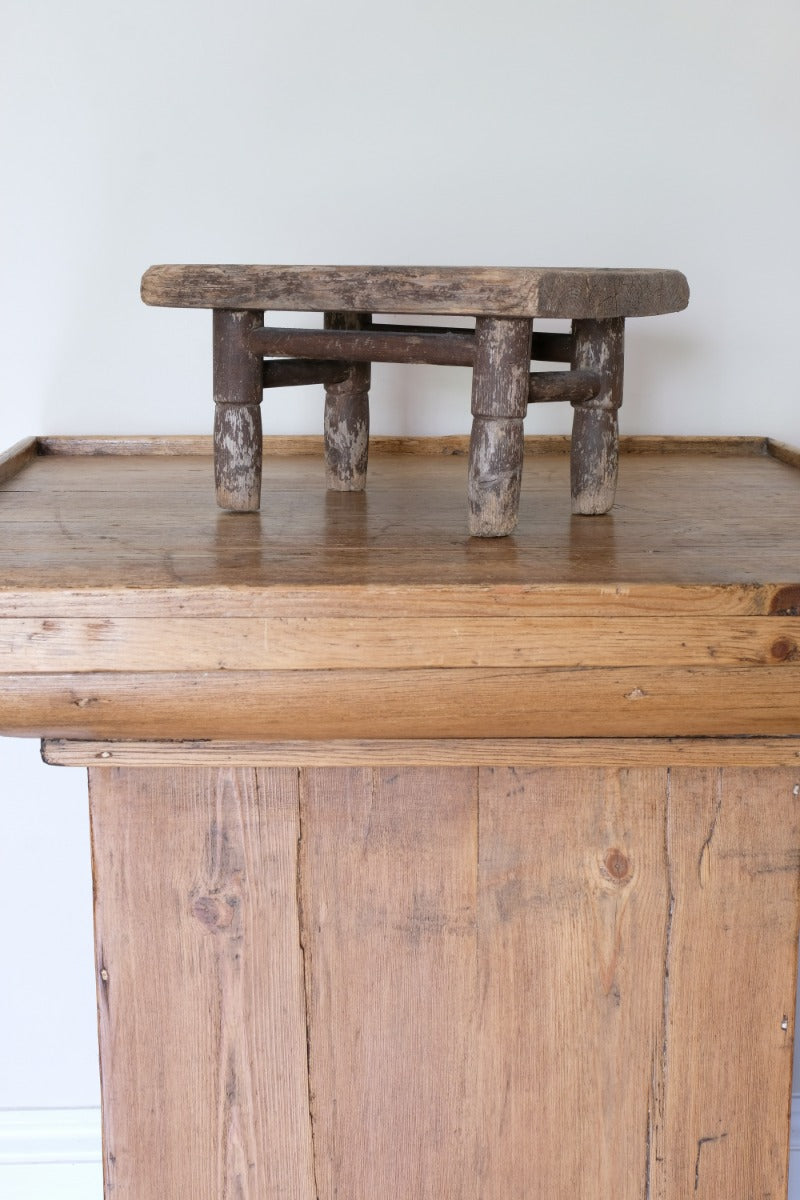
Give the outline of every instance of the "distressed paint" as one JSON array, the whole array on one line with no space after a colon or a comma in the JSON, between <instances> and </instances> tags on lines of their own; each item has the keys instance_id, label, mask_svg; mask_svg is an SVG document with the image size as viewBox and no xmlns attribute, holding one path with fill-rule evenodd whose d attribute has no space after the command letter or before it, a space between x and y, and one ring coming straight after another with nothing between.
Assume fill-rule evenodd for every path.
<instances>
[{"instance_id":1,"label":"distressed paint","mask_svg":"<svg viewBox=\"0 0 800 1200\"><path fill-rule=\"evenodd\" d=\"M613 505L617 486L619 453L618 410L622 402L624 359L624 317L605 320L579 320L574 323L573 371L591 371L599 377L600 387L591 399L573 402L574 410L571 455L571 480L572 512L577 515L598 515L608 512Z\"/></svg>"},{"instance_id":2,"label":"distressed paint","mask_svg":"<svg viewBox=\"0 0 800 1200\"><path fill-rule=\"evenodd\" d=\"M343 381L325 385L324 433L327 488L338 491L362 491L366 485L369 443L369 394L371 367L369 363L352 363ZM363 330L370 322L370 314L331 312L325 314L325 330Z\"/></svg>"},{"instance_id":3,"label":"distressed paint","mask_svg":"<svg viewBox=\"0 0 800 1200\"><path fill-rule=\"evenodd\" d=\"M215 410L214 435L214 462L217 503L220 507L233 511L257 511L260 504L262 457L262 434L260 410L263 367L261 359L248 350L247 341L249 334L263 324L263 312L214 310L213 329L214 360L213 375Z\"/></svg>"},{"instance_id":4,"label":"distressed paint","mask_svg":"<svg viewBox=\"0 0 800 1200\"><path fill-rule=\"evenodd\" d=\"M492 537L508 535L517 524L524 449L523 419L526 414L530 387L531 321L524 319L502 319L481 316L476 323L472 402L473 423L470 447L468 488L469 531L472 536Z\"/></svg>"}]
</instances>

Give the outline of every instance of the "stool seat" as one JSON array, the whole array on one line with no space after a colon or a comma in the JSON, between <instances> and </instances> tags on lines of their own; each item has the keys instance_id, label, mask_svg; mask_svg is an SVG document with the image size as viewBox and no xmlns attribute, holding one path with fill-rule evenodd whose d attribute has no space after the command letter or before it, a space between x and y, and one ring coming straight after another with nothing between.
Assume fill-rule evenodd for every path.
<instances>
[{"instance_id":1,"label":"stool seat","mask_svg":"<svg viewBox=\"0 0 800 1200\"><path fill-rule=\"evenodd\" d=\"M603 318L660 315L685 309L690 296L686 277L677 270L626 268L536 268L401 266L161 265L151 267L142 278L141 297L147 305L188 308L270 309L281 311L310 311L343 310L411 314L561 318Z\"/></svg>"},{"instance_id":2,"label":"stool seat","mask_svg":"<svg viewBox=\"0 0 800 1200\"><path fill-rule=\"evenodd\" d=\"M532 268L400 266L162 265L149 268L142 279L142 299L150 305L214 310L215 473L218 505L232 511L255 511L260 505L262 434L260 407L264 389L313 383L325 384L325 449L328 487L335 490L363 490L367 480L370 367L376 361L472 366L472 427L468 484L469 534L491 538L512 533L517 521L523 461L523 421L529 403L568 401L574 409L571 482L573 514L598 515L613 507L618 468L618 412L622 399L625 318L678 312L689 303L687 279L676 270L627 268ZM374 313L467 316L475 318L475 330L374 322ZM264 328L266 310L323 312L324 329ZM532 324L536 318L568 318L573 324L569 334L536 333ZM569 363L570 371L530 372L531 360Z\"/></svg>"}]
</instances>

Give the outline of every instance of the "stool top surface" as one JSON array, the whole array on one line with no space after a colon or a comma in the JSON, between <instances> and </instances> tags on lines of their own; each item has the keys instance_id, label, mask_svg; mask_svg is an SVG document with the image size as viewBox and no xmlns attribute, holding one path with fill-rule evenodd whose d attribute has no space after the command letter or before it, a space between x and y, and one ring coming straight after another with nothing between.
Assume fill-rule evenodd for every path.
<instances>
[{"instance_id":1,"label":"stool top surface","mask_svg":"<svg viewBox=\"0 0 800 1200\"><path fill-rule=\"evenodd\" d=\"M677 270L633 268L583 268L392 266L202 265L156 265L143 275L141 293L145 304L168 307L435 314L475 316L570 318L584 319L657 315L681 310L688 305L689 289L685 276Z\"/></svg>"}]
</instances>

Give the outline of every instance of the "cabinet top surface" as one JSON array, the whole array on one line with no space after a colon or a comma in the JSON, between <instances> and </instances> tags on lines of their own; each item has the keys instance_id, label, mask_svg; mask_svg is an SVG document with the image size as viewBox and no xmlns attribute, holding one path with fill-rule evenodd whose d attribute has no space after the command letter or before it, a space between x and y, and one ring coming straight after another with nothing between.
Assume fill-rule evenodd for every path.
<instances>
[{"instance_id":1,"label":"cabinet top surface","mask_svg":"<svg viewBox=\"0 0 800 1200\"><path fill-rule=\"evenodd\" d=\"M756 439L707 442L628 438L624 443L617 504L607 517L571 516L566 439L531 439L526 456L519 528L512 538L469 539L465 520L465 439L407 442L376 438L366 493L326 492L321 447L316 439L275 439L267 442L261 513L226 514L215 507L211 456L206 439L38 439L7 456L0 489L0 615L108 615L123 606L128 615L158 615L166 611L230 614L255 611L409 613L515 613L529 607L552 615L692 611L796 615L800 602L800 460L795 452Z\"/></svg>"}]
</instances>

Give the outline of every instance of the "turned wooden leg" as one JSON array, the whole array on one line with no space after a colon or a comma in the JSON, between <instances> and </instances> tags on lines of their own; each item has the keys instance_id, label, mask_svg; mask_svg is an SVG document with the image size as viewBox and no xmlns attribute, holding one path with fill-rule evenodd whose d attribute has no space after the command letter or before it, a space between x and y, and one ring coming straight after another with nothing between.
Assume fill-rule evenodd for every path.
<instances>
[{"instance_id":1,"label":"turned wooden leg","mask_svg":"<svg viewBox=\"0 0 800 1200\"><path fill-rule=\"evenodd\" d=\"M235 511L258 511L260 503L262 456L262 432L260 406L262 398L262 358L248 349L248 335L263 324L263 312L250 311L213 310L213 371L215 410L214 437L214 459L217 503L220 507Z\"/></svg>"},{"instance_id":2,"label":"turned wooden leg","mask_svg":"<svg viewBox=\"0 0 800 1200\"><path fill-rule=\"evenodd\" d=\"M613 507L617 482L619 445L618 428L618 410L622 402L624 357L624 317L601 320L577 320L573 323L574 339L572 366L578 370L584 369L599 373L602 381L599 392L590 400L573 404L574 412L571 448L571 478L572 512L576 514L593 515L606 513Z\"/></svg>"},{"instance_id":3,"label":"turned wooden leg","mask_svg":"<svg viewBox=\"0 0 800 1200\"><path fill-rule=\"evenodd\" d=\"M470 445L468 489L470 535L487 537L503 536L512 532L517 522L523 462L523 421L528 405L532 321L528 318L509 318L479 317L476 322L472 401L473 422Z\"/></svg>"},{"instance_id":4,"label":"turned wooden leg","mask_svg":"<svg viewBox=\"0 0 800 1200\"><path fill-rule=\"evenodd\" d=\"M371 371L371 363L358 363L350 365L346 378L340 382L326 385L324 432L327 488L339 491L361 491L366 487L369 441L369 394ZM367 327L371 315L348 312L326 312L324 318L325 329L350 330Z\"/></svg>"}]
</instances>

